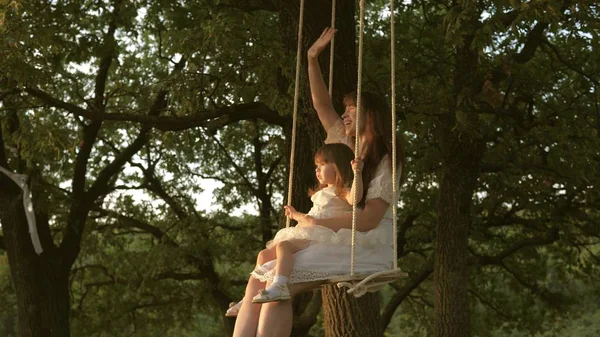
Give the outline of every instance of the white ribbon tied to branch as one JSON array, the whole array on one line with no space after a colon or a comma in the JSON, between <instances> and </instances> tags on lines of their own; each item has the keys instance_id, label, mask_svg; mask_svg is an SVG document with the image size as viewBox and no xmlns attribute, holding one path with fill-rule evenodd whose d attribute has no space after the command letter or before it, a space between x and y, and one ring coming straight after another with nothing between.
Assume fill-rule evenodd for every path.
<instances>
[{"instance_id":1,"label":"white ribbon tied to branch","mask_svg":"<svg viewBox=\"0 0 600 337\"><path fill-rule=\"evenodd\" d=\"M25 175L13 173L0 166L0 172L4 173L7 176L12 180L22 189L23 193L23 205L28 224L29 231L34 249L39 256L43 251L38 235L35 216L33 208L32 197L31 192L27 184L27 176Z\"/></svg>"}]
</instances>

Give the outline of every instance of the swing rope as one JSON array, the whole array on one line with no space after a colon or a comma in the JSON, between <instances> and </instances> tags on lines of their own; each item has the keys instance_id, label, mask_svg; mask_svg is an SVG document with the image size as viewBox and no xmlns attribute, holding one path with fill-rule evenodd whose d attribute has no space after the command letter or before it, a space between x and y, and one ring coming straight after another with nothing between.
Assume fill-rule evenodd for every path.
<instances>
[{"instance_id":1,"label":"swing rope","mask_svg":"<svg viewBox=\"0 0 600 337\"><path fill-rule=\"evenodd\" d=\"M362 83L363 37L364 15L364 0L360 0L359 29L358 61L357 90L355 132L355 148L354 150L356 159L361 155L359 153L360 149L360 126L362 107ZM357 189L354 189L352 217L352 231L351 240L352 244L351 251L351 276L355 276L355 260L356 220L358 192ZM358 175L354 175L354 179L353 183L355 187L358 182Z\"/></svg>"},{"instance_id":2,"label":"swing rope","mask_svg":"<svg viewBox=\"0 0 600 337\"><path fill-rule=\"evenodd\" d=\"M391 75L391 104L392 126L392 180L393 198L392 209L393 217L392 215L393 223L393 240L394 248L393 269L398 269L397 260L398 247L397 244L397 205L398 201L397 168L396 164L397 160L396 135L396 89L395 54L395 24L394 15L395 11L394 6L394 0L390 0L390 37L391 43L390 43Z\"/></svg>"},{"instance_id":3,"label":"swing rope","mask_svg":"<svg viewBox=\"0 0 600 337\"><path fill-rule=\"evenodd\" d=\"M393 201L391 205L392 209L393 227L393 244L394 250L393 269L381 271L367 275L355 276L355 256L356 206L356 201L353 205L352 226L352 241L351 272L350 277L339 277L331 279L330 282L337 282L338 288L344 287L348 287L347 293L352 294L356 297L360 297L369 291L376 291L386 284L392 282L398 278L407 276L408 275L397 267L397 192L398 188L397 184L396 159L397 154L396 137L396 122L395 109L396 105L395 96L396 92L395 79L395 34L394 11L394 0L390 0L391 22L390 21L391 57L391 103L392 125L392 185ZM357 97L356 129L355 152L359 151L359 123L361 115L361 102L362 66L363 46L362 42L364 13L364 0L360 0L360 6L359 43ZM357 195L355 190L354 198L357 199ZM355 175L354 180L355 185L357 180Z\"/></svg>"},{"instance_id":4,"label":"swing rope","mask_svg":"<svg viewBox=\"0 0 600 337\"><path fill-rule=\"evenodd\" d=\"M292 196L293 178L295 163L296 132L297 126L297 114L299 102L299 85L301 61L302 37L302 31L304 16L304 0L300 0L300 10L298 28L296 64L295 81L294 101L293 112L292 138L291 143L290 161L288 185L287 205L292 206ZM291 222L290 218L286 217L286 228L289 228Z\"/></svg>"},{"instance_id":5,"label":"swing rope","mask_svg":"<svg viewBox=\"0 0 600 337\"><path fill-rule=\"evenodd\" d=\"M333 79L334 61L334 57L335 33L330 43L330 51L329 74L329 95L333 100ZM336 0L332 0L331 19L331 29L335 30L336 16Z\"/></svg>"}]
</instances>

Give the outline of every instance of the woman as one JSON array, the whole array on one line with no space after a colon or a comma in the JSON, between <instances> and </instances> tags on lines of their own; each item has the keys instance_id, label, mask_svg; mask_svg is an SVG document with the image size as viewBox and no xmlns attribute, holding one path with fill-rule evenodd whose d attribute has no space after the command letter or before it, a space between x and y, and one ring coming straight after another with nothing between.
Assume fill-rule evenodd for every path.
<instances>
[{"instance_id":1,"label":"woman","mask_svg":"<svg viewBox=\"0 0 600 337\"><path fill-rule=\"evenodd\" d=\"M391 116L385 99L371 93L364 93L361 100L363 113L359 130L361 147L357 152L354 148L354 140L356 127L356 97L352 93L344 99L345 111L341 119L335 111L323 79L317 57L327 47L336 31L327 27L320 37L308 51L308 69L313 105L323 126L327 132L325 143L343 143L352 148L357 158L363 158L363 197L356 217L357 239L357 247L355 259L355 273L372 273L392 268L393 254L391 204L393 200L392 192L391 141L392 126L390 122ZM352 225L352 213L332 218L320 219L309 218L308 223L329 228L333 237L339 241L338 245L319 243L312 244L294 256L294 267L289 282L289 290L292 297L296 294L313 288L332 276L350 274L350 256L349 241ZM249 280L233 333L235 337L274 336L290 336L293 316L291 300L252 305L251 300L271 279L272 275L267 271L261 276L253 275ZM263 270L271 270L274 262L270 261L264 265ZM404 161L401 149L399 159L401 172Z\"/></svg>"}]
</instances>

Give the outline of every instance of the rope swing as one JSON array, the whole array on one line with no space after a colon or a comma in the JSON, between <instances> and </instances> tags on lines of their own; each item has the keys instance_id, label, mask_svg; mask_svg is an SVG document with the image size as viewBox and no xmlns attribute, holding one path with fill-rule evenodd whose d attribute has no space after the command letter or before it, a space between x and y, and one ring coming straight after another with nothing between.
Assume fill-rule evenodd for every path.
<instances>
[{"instance_id":1,"label":"rope swing","mask_svg":"<svg viewBox=\"0 0 600 337\"><path fill-rule=\"evenodd\" d=\"M298 29L296 62L295 79L295 84L294 99L293 112L292 135L290 158L289 176L288 183L288 187L287 206L292 206L292 191L293 183L294 163L296 139L297 119L297 115L299 100L299 84L301 61L302 37L302 31L304 15L304 0L300 0L300 9ZM291 218L286 218L286 228L290 227Z\"/></svg>"},{"instance_id":2,"label":"rope swing","mask_svg":"<svg viewBox=\"0 0 600 337\"><path fill-rule=\"evenodd\" d=\"M347 287L347 293L359 297L370 291L376 291L386 284L409 275L398 268L397 261L397 196L398 192L396 163L397 157L396 130L396 112L395 59L395 41L394 0L390 0L390 5L391 73L392 156L392 183L393 203L391 204L393 217L393 242L394 250L393 269L369 274L355 274L356 225L357 203L353 203L352 218L351 247L351 267L349 275L343 275L329 279L325 284L337 284L338 288ZM299 76L300 70L302 33L304 10L304 0L301 0L298 31L298 41L293 118L292 136L288 188L288 207L292 202L292 187L294 164L299 86ZM363 59L363 37L365 1L360 0L358 47L356 117L356 136L360 131L359 127L362 111L362 81ZM334 46L335 37L331 40L329 72L329 93L332 97L333 85ZM332 10L331 27L335 29L336 5L335 0L332 0ZM360 137L355 136L355 156L359 157ZM358 194L355 188L354 193L354 200L358 200ZM358 177L354 175L354 183L356 186ZM286 221L286 228L290 225L289 217Z\"/></svg>"},{"instance_id":3,"label":"rope swing","mask_svg":"<svg viewBox=\"0 0 600 337\"><path fill-rule=\"evenodd\" d=\"M407 277L407 274L397 267L397 181L396 159L397 153L395 124L396 126L395 109L395 40L394 1L390 0L390 25L391 53L390 57L391 61L391 104L392 126L392 197L393 203L391 204L393 216L393 244L394 248L393 269L371 274L356 275L354 271L355 267L355 255L356 207L356 202L353 206L352 225L352 237L351 270L350 275L345 277L334 278L329 281L332 283L337 283L338 288L348 287L347 293L352 294L356 297L360 297L369 291L376 291L386 284L394 281L399 278ZM364 5L364 0L360 0L359 29L358 63L357 90L356 135L359 134L359 128L362 109L361 97L362 95L362 70L363 48ZM355 140L355 151L360 148L359 136ZM354 200L358 199L355 191ZM354 183L356 184L356 175Z\"/></svg>"}]
</instances>

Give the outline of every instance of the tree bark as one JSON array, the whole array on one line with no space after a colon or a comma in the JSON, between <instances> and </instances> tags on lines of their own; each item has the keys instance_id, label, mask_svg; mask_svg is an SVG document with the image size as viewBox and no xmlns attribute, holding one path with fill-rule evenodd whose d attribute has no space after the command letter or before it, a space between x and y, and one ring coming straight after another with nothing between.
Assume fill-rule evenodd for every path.
<instances>
[{"instance_id":1,"label":"tree bark","mask_svg":"<svg viewBox=\"0 0 600 337\"><path fill-rule=\"evenodd\" d=\"M442 119L440 143L444 154L437 213L437 230L434 273L434 337L465 337L470 335L470 317L468 295L468 236L472 198L480 172L480 168L485 146L479 134L479 126L478 115L473 103L475 97L481 90L476 81L477 75L477 52L472 45L475 34L476 16L472 15L471 27L464 27L463 42L456 50L456 65L454 71L454 97L456 104Z\"/></svg>"},{"instance_id":2,"label":"tree bark","mask_svg":"<svg viewBox=\"0 0 600 337\"><path fill-rule=\"evenodd\" d=\"M0 218L2 222L12 281L16 294L18 323L17 335L23 337L66 337L70 336L70 301L68 289L68 279L69 269L63 268L60 258L56 255L54 250L44 245L45 250L39 257L34 251L28 231L28 226L23 207L21 190L11 181L3 176L0 180L0 206Z\"/></svg>"},{"instance_id":3,"label":"tree bark","mask_svg":"<svg viewBox=\"0 0 600 337\"><path fill-rule=\"evenodd\" d=\"M44 251L41 255L37 255L34 250L29 233L27 220L23 204L23 193L20 187L4 174L0 174L0 218L2 224L4 244L8 259L11 277L17 300L17 335L23 337L53 337L70 337L70 298L68 290L69 268L65 268L50 236L47 218L36 213L38 231ZM4 120L5 124L0 127L0 166L10 171L15 171L9 165L4 143L3 129L10 134L16 133L20 126L17 110L13 109L18 103L10 98L3 101L9 112L9 117ZM11 163L17 166L17 171L23 171L27 169L25 162L18 154Z\"/></svg>"},{"instance_id":4,"label":"tree bark","mask_svg":"<svg viewBox=\"0 0 600 337\"><path fill-rule=\"evenodd\" d=\"M345 288L340 289L335 285L329 285L323 288L323 302L325 333L325 337L381 337L383 333L379 315L380 303L377 293L368 293L359 298L347 294Z\"/></svg>"}]
</instances>

